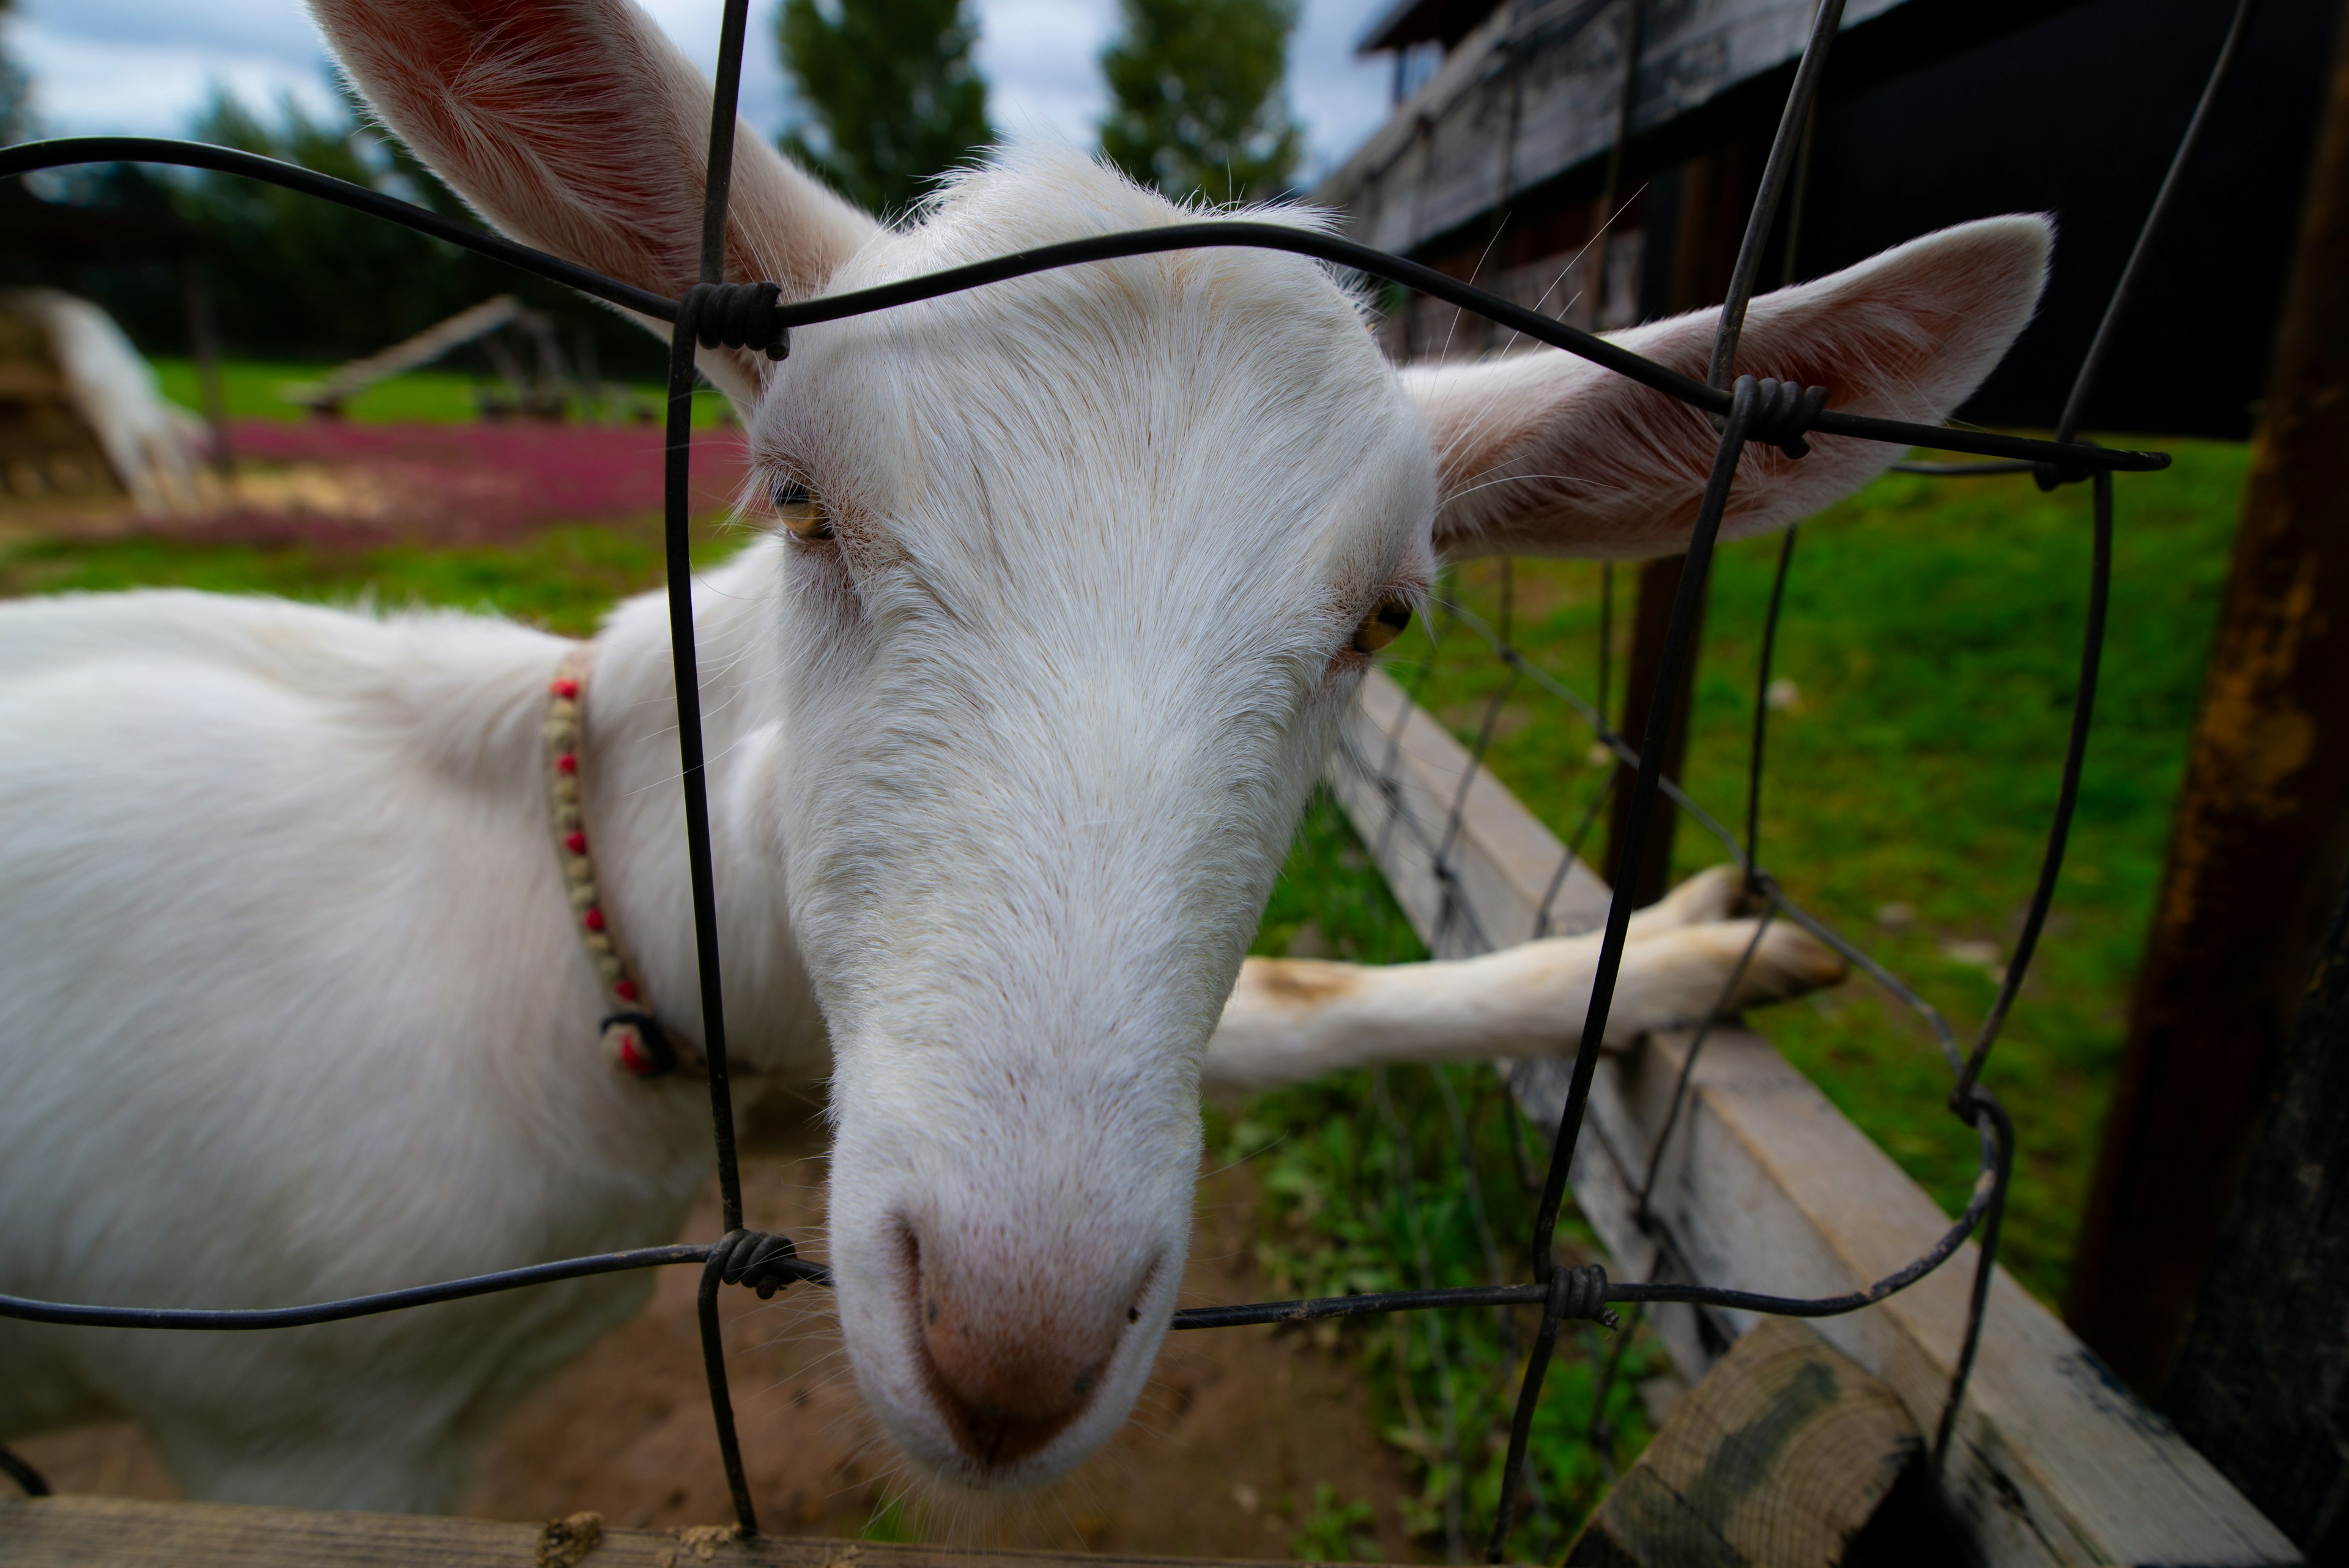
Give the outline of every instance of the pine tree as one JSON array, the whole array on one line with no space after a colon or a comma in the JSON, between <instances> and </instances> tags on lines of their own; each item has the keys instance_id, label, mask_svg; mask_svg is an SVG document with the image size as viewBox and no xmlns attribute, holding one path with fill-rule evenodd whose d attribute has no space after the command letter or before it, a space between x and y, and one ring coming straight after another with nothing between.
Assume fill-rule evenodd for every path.
<instances>
[{"instance_id":1,"label":"pine tree","mask_svg":"<svg viewBox=\"0 0 2349 1568\"><path fill-rule=\"evenodd\" d=\"M978 28L960 0L784 0L777 16L778 41L804 116L781 138L784 151L866 210L885 213L901 212L920 197L929 181L993 140L986 111L986 87L970 57Z\"/></svg>"},{"instance_id":2,"label":"pine tree","mask_svg":"<svg viewBox=\"0 0 2349 1568\"><path fill-rule=\"evenodd\" d=\"M1288 191L1299 158L1302 136L1282 92L1289 38L1298 19L1297 0L1122 0L1123 31L1101 57L1112 103L1101 130L1102 152L1133 177L1178 199L1198 193L1216 200L1264 200Z\"/></svg>"}]
</instances>

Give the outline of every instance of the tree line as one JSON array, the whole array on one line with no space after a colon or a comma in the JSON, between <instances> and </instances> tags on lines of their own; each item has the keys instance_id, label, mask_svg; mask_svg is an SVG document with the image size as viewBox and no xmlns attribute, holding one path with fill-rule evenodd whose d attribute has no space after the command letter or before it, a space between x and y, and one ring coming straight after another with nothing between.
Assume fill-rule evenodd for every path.
<instances>
[{"instance_id":1,"label":"tree line","mask_svg":"<svg viewBox=\"0 0 2349 1568\"><path fill-rule=\"evenodd\" d=\"M230 178L126 166L81 173L62 183L67 199L176 219L200 239L223 342L235 354L317 360L371 352L496 293L512 292L564 322L608 374L657 376L661 355L644 333L559 289L409 231L272 187ZM790 120L777 140L787 154L864 208L895 219L914 213L942 174L977 160L995 138L975 53L979 30L968 0L780 0L771 28L792 89ZM1110 104L1097 129L1101 154L1132 177L1181 201L1257 202L1290 192L1303 142L1283 88L1298 0L1121 0L1121 29L1100 57ZM462 202L348 99L323 116L286 100L270 119L222 94L191 129L197 139L283 159L461 216ZM165 264L129 259L46 277L98 299L151 352L185 349L179 276ZM0 140L32 130L19 71L0 57ZM0 259L0 281L33 281L43 269L21 260Z\"/></svg>"}]
</instances>

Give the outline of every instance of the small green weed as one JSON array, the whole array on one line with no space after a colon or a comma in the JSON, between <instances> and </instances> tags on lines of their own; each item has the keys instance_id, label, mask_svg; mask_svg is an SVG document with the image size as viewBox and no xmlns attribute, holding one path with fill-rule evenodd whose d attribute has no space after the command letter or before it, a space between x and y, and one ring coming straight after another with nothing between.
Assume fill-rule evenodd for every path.
<instances>
[{"instance_id":1,"label":"small green weed","mask_svg":"<svg viewBox=\"0 0 2349 1568\"><path fill-rule=\"evenodd\" d=\"M885 1492L859 1532L859 1539L871 1542L898 1543L912 1542L923 1539L924 1533L911 1511L908 1495L900 1489Z\"/></svg>"},{"instance_id":2,"label":"small green weed","mask_svg":"<svg viewBox=\"0 0 2349 1568\"><path fill-rule=\"evenodd\" d=\"M1311 1503L1300 1523L1299 1532L1288 1542L1292 1556L1306 1562L1377 1562L1382 1556L1375 1533L1375 1512L1371 1504L1361 1501L1345 1501L1333 1485L1324 1482L1314 1487Z\"/></svg>"}]
</instances>

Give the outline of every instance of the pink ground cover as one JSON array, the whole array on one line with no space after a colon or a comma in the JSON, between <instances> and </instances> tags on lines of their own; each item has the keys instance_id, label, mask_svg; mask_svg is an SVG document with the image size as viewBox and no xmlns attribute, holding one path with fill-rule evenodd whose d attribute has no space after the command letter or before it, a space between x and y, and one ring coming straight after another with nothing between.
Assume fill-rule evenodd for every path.
<instances>
[{"instance_id":1,"label":"pink ground cover","mask_svg":"<svg viewBox=\"0 0 2349 1568\"><path fill-rule=\"evenodd\" d=\"M665 434L657 425L597 426L523 422L472 424L363 424L313 420L305 422L239 421L232 433L241 473L233 500L187 530L202 537L250 542L302 541L361 545L394 537L451 544L481 544L510 539L550 524L657 513L662 504ZM692 469L693 512L698 517L722 511L739 501L749 472L747 442L740 430L696 431Z\"/></svg>"}]
</instances>

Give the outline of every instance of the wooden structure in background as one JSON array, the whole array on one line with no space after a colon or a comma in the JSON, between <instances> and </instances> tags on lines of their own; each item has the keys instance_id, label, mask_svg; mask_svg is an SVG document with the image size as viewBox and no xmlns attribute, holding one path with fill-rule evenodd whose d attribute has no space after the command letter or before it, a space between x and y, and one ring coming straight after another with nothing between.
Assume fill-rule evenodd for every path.
<instances>
[{"instance_id":1,"label":"wooden structure in background","mask_svg":"<svg viewBox=\"0 0 2349 1568\"><path fill-rule=\"evenodd\" d=\"M34 316L8 308L5 291L0 291L0 497L123 495L128 485L115 472L98 434L75 403L45 323Z\"/></svg>"},{"instance_id":2,"label":"wooden structure in background","mask_svg":"<svg viewBox=\"0 0 2349 1568\"><path fill-rule=\"evenodd\" d=\"M1923 1452L1923 1438L1894 1394L1798 1321L1773 1318L1742 1337L1694 1388L1677 1401L1641 1458L1621 1476L1567 1553L1564 1568L1837 1568Z\"/></svg>"},{"instance_id":3,"label":"wooden structure in background","mask_svg":"<svg viewBox=\"0 0 2349 1568\"><path fill-rule=\"evenodd\" d=\"M220 347L207 270L199 235L191 227L171 217L44 202L23 190L18 182L0 182L0 252L50 265L150 258L171 264L178 272L183 312L205 420L212 434L213 467L225 475L234 463L220 366Z\"/></svg>"},{"instance_id":4,"label":"wooden structure in background","mask_svg":"<svg viewBox=\"0 0 2349 1568\"><path fill-rule=\"evenodd\" d=\"M2315 952L2330 898L2349 864L2349 25L2335 42L2334 76L2200 712L2076 1264L2066 1319L2129 1384L2148 1396L2159 1387L2177 1347ZM2349 1340L2349 1324L2335 1314L2331 1343Z\"/></svg>"},{"instance_id":5,"label":"wooden structure in background","mask_svg":"<svg viewBox=\"0 0 2349 1568\"><path fill-rule=\"evenodd\" d=\"M1949 1223L1939 1205L1757 1033L1729 1026L1709 1037L1655 1190L1649 1231L1635 1199L1691 1041L1661 1035L1601 1062L1572 1174L1575 1200L1609 1248L1617 1278L1648 1278L1662 1239L1700 1280L1810 1297L1847 1292L1889 1273L1923 1251ZM1979 1361L1946 1469L1948 1502L1989 1564L2189 1563L2213 1564L2300 1561L2293 1544L2202 1456L2116 1383L2062 1324L2001 1270L1995 1272ZM1604 918L1607 888L1583 867L1567 866L1559 841L1485 771L1470 772L1466 752L1390 680L1372 673L1349 722L1330 780L1410 919L1439 956L1524 940L1556 877L1550 923L1560 931L1590 930ZM1937 1426L1963 1327L1975 1251L1970 1244L1927 1279L1868 1310L1816 1323L1827 1343L1892 1390L1921 1431ZM1651 1314L1678 1367L1696 1379L1756 1321L1748 1314L1672 1307ZM1568 1064L1550 1060L1519 1064L1512 1084L1536 1125L1556 1125ZM1433 863L1455 800L1463 808L1443 874Z\"/></svg>"}]
</instances>

